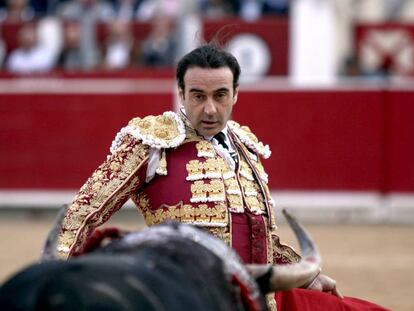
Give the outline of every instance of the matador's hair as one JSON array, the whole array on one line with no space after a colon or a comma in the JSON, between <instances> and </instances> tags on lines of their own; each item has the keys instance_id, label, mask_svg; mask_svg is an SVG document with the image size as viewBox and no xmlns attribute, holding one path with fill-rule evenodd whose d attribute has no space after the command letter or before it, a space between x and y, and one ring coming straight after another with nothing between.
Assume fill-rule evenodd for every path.
<instances>
[{"instance_id":1,"label":"matador's hair","mask_svg":"<svg viewBox=\"0 0 414 311\"><path fill-rule=\"evenodd\" d=\"M176 71L176 77L179 88L183 90L185 89L184 76L188 68L194 67L209 68L215 69L217 68L228 67L232 71L233 75L233 88L237 89L240 73L241 71L240 66L236 58L230 53L226 51L221 48L216 44L212 43L207 43L193 50L181 58L181 59L178 63Z\"/></svg>"}]
</instances>

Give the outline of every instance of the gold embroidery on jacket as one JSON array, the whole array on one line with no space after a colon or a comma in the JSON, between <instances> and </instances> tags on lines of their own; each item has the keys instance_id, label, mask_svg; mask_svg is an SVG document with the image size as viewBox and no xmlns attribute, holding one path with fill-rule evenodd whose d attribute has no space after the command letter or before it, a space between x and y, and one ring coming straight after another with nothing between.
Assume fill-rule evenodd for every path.
<instances>
[{"instance_id":1,"label":"gold embroidery on jacket","mask_svg":"<svg viewBox=\"0 0 414 311\"><path fill-rule=\"evenodd\" d=\"M197 160L191 160L186 164L187 174L186 180L192 181L204 179L214 179L221 178L223 170L225 170L225 163L223 159L219 158L209 158L204 162Z\"/></svg>"},{"instance_id":2,"label":"gold embroidery on jacket","mask_svg":"<svg viewBox=\"0 0 414 311\"><path fill-rule=\"evenodd\" d=\"M207 198L208 190L209 185L204 183L204 181L195 181L191 186L191 190L192 196L190 200L190 202L194 203L201 202L207 202Z\"/></svg>"},{"instance_id":3,"label":"gold embroidery on jacket","mask_svg":"<svg viewBox=\"0 0 414 311\"><path fill-rule=\"evenodd\" d=\"M105 200L102 204L98 214L98 212L94 213L92 217L90 218L90 222L89 226L96 227L106 222L116 210L117 210L122 206L118 202L123 202L122 204L129 198L132 191L136 188L139 183L140 179L138 176L133 176L128 182L121 185L108 197ZM80 233L84 234L83 241L85 241L87 237L87 231L83 231ZM116 196L113 195L116 194Z\"/></svg>"},{"instance_id":4,"label":"gold embroidery on jacket","mask_svg":"<svg viewBox=\"0 0 414 311\"><path fill-rule=\"evenodd\" d=\"M141 193L137 196L133 197L134 201L140 209L143 214L145 221L148 226L161 223L167 220L174 220L185 223L190 223L204 227L213 226L228 226L228 217L227 208L224 203L220 202L211 207L206 204L191 205L180 202L176 205L169 206L165 204L156 209L152 208L149 200L146 194Z\"/></svg>"},{"instance_id":5,"label":"gold embroidery on jacket","mask_svg":"<svg viewBox=\"0 0 414 311\"><path fill-rule=\"evenodd\" d=\"M245 196L257 196L258 194L258 193L255 186L256 184L256 183L250 180L243 178L242 179L241 177L240 182L243 188Z\"/></svg>"},{"instance_id":6,"label":"gold embroidery on jacket","mask_svg":"<svg viewBox=\"0 0 414 311\"><path fill-rule=\"evenodd\" d=\"M188 175L185 179L191 181L203 179L204 178L203 167L204 169L203 163L198 160L190 160L186 165L186 170L187 168Z\"/></svg>"},{"instance_id":7,"label":"gold embroidery on jacket","mask_svg":"<svg viewBox=\"0 0 414 311\"><path fill-rule=\"evenodd\" d=\"M215 157L217 158L209 158L204 162L205 178L213 179L214 178L221 178L223 173L224 170L225 172L226 165L223 159L219 157Z\"/></svg>"},{"instance_id":8,"label":"gold embroidery on jacket","mask_svg":"<svg viewBox=\"0 0 414 311\"><path fill-rule=\"evenodd\" d=\"M211 158L213 158L216 154L215 150L213 146L209 141L205 140L201 140L196 144L197 154L198 157Z\"/></svg>"},{"instance_id":9,"label":"gold embroidery on jacket","mask_svg":"<svg viewBox=\"0 0 414 311\"><path fill-rule=\"evenodd\" d=\"M258 141L257 137L253 134L247 126L242 126L236 122L231 120L227 123L229 130L237 136L240 141L242 141L244 146L263 156L266 159L270 157L271 153L270 149L268 145L264 145L262 142Z\"/></svg>"},{"instance_id":10,"label":"gold embroidery on jacket","mask_svg":"<svg viewBox=\"0 0 414 311\"><path fill-rule=\"evenodd\" d=\"M251 181L254 181L255 179L253 175L253 171L252 170L249 166L248 163L244 161L244 158L240 163L240 175L247 179Z\"/></svg>"},{"instance_id":11,"label":"gold embroidery on jacket","mask_svg":"<svg viewBox=\"0 0 414 311\"><path fill-rule=\"evenodd\" d=\"M261 161L255 161L257 162L252 162L256 169L259 174L260 179L265 183L267 184L268 182L268 175L264 170L263 165L259 162Z\"/></svg>"},{"instance_id":12,"label":"gold embroidery on jacket","mask_svg":"<svg viewBox=\"0 0 414 311\"><path fill-rule=\"evenodd\" d=\"M153 135L157 138L167 142L171 141L177 138L180 134L179 128L176 123L175 120L170 117L163 115L154 116L150 115L143 119L137 118L132 119L129 123L130 126L134 126L140 129L143 136L149 135Z\"/></svg>"},{"instance_id":13,"label":"gold embroidery on jacket","mask_svg":"<svg viewBox=\"0 0 414 311\"><path fill-rule=\"evenodd\" d=\"M225 191L223 182L220 180L214 179L216 180L211 180L209 186L208 201L210 202L225 201Z\"/></svg>"},{"instance_id":14,"label":"gold embroidery on jacket","mask_svg":"<svg viewBox=\"0 0 414 311\"><path fill-rule=\"evenodd\" d=\"M226 178L228 179L224 179L224 183L226 187L226 193L228 194L232 194L241 195L241 191L237 182L236 178Z\"/></svg>"},{"instance_id":15,"label":"gold embroidery on jacket","mask_svg":"<svg viewBox=\"0 0 414 311\"><path fill-rule=\"evenodd\" d=\"M208 227L206 228L208 232L217 238L221 240L225 243L230 247L231 247L231 236L230 231L228 226L224 227Z\"/></svg>"},{"instance_id":16,"label":"gold embroidery on jacket","mask_svg":"<svg viewBox=\"0 0 414 311\"><path fill-rule=\"evenodd\" d=\"M246 196L245 199L250 211L255 214L258 215L258 214L262 214L264 213L260 207L260 204L257 198L258 197Z\"/></svg>"},{"instance_id":17,"label":"gold embroidery on jacket","mask_svg":"<svg viewBox=\"0 0 414 311\"><path fill-rule=\"evenodd\" d=\"M275 298L275 294L273 293L266 295L266 303L269 311L277 311L277 304Z\"/></svg>"},{"instance_id":18,"label":"gold embroidery on jacket","mask_svg":"<svg viewBox=\"0 0 414 311\"><path fill-rule=\"evenodd\" d=\"M97 169L82 187L72 203L69 207L62 225L62 229L58 238L58 256L62 258L67 258L72 249L84 243L88 232L101 223L105 218L109 218L115 210L119 208L130 192L138 185L139 181L138 177L133 178L132 173L138 170L147 158L148 152L148 146L143 145L128 135L123 138L123 142L114 153L110 155L106 161L102 164ZM124 184L128 179L130 177L129 184Z\"/></svg>"},{"instance_id":19,"label":"gold embroidery on jacket","mask_svg":"<svg viewBox=\"0 0 414 311\"><path fill-rule=\"evenodd\" d=\"M273 255L272 257L273 257L274 264L287 263L294 263L299 261L301 256L297 254L292 247L281 243L279 237L274 233L269 234L269 235L271 239Z\"/></svg>"},{"instance_id":20,"label":"gold embroidery on jacket","mask_svg":"<svg viewBox=\"0 0 414 311\"><path fill-rule=\"evenodd\" d=\"M227 197L229 208L230 211L232 212L239 213L243 213L244 211L244 207L243 200L241 195L233 194L228 194Z\"/></svg>"},{"instance_id":21,"label":"gold embroidery on jacket","mask_svg":"<svg viewBox=\"0 0 414 311\"><path fill-rule=\"evenodd\" d=\"M213 179L208 182L200 181L195 181L191 186L192 198L191 196L190 202L194 203L203 202L212 202L225 201L224 186L222 180Z\"/></svg>"},{"instance_id":22,"label":"gold embroidery on jacket","mask_svg":"<svg viewBox=\"0 0 414 311\"><path fill-rule=\"evenodd\" d=\"M240 183L243 190L244 199L248 209L253 213L257 215L264 214L271 214L269 202L271 197L267 186L260 173L258 168L255 166L261 166L259 159L258 158L256 163L251 156L251 151L236 138L235 139L235 144L240 148L240 170L238 180Z\"/></svg>"},{"instance_id":23,"label":"gold embroidery on jacket","mask_svg":"<svg viewBox=\"0 0 414 311\"><path fill-rule=\"evenodd\" d=\"M228 214L227 205L223 202L217 202L214 207L213 209L214 213L211 214L211 222L214 223L220 223L225 222L227 225L229 220L228 218L229 216Z\"/></svg>"}]
</instances>

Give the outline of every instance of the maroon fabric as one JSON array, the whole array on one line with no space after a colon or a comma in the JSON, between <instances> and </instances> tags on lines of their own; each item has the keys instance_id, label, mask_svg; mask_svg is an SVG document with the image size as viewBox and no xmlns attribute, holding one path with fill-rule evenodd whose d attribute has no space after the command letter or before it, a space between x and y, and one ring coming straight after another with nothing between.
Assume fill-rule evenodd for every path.
<instances>
[{"instance_id":1,"label":"maroon fabric","mask_svg":"<svg viewBox=\"0 0 414 311\"><path fill-rule=\"evenodd\" d=\"M295 289L287 291L279 292L275 295L278 311L313 311L317 310L340 311L380 311L389 310L370 302L355 298L349 297L341 299L331 294L312 290L300 289ZM231 213L232 227L232 246L240 256L245 263L266 263L266 239L265 224L262 217L246 212L242 214Z\"/></svg>"},{"instance_id":2,"label":"maroon fabric","mask_svg":"<svg viewBox=\"0 0 414 311\"><path fill-rule=\"evenodd\" d=\"M91 252L101 246L104 239L108 238L111 239L116 239L120 238L122 234L121 230L116 227L106 227L108 228L99 229L95 229L91 235L88 238L82 250L83 251L73 253L74 258L75 257L80 256L85 254Z\"/></svg>"},{"instance_id":3,"label":"maroon fabric","mask_svg":"<svg viewBox=\"0 0 414 311\"><path fill-rule=\"evenodd\" d=\"M265 223L262 216L252 214L247 211L244 213L231 213L232 239L232 246L240 256L245 263L266 264L267 262L267 251Z\"/></svg>"},{"instance_id":4,"label":"maroon fabric","mask_svg":"<svg viewBox=\"0 0 414 311\"><path fill-rule=\"evenodd\" d=\"M275 294L275 299L276 297L278 311L291 311L295 310L306 311L324 310L335 311L382 311L389 310L370 302L355 298L347 297L341 299L331 294L312 290L300 289L295 289L287 291L279 292Z\"/></svg>"},{"instance_id":5,"label":"maroon fabric","mask_svg":"<svg viewBox=\"0 0 414 311\"><path fill-rule=\"evenodd\" d=\"M251 291L245 283L240 280L237 276L238 275L233 275L232 282L235 287L236 285L236 288L240 289L241 297L243 301L243 303L246 307L247 310L252 311L256 311L263 310L263 309L258 299L257 295Z\"/></svg>"},{"instance_id":6,"label":"maroon fabric","mask_svg":"<svg viewBox=\"0 0 414 311\"><path fill-rule=\"evenodd\" d=\"M145 185L143 190L151 200L152 208L157 209L166 206L178 206L182 203L190 202L191 194L191 181L186 180L187 173L186 164L193 159L197 159L197 150L195 147L196 142L190 142L180 146L172 152L167 152L167 163L174 163L168 166L168 176L156 176L151 183ZM231 221L232 246L240 256L245 263L267 264L267 239L266 220L263 216L255 215L246 210L244 213L230 213ZM302 310L300 311L313 310L330 310L334 311L339 310L350 311L357 310L372 311L377 310L381 311L386 309L366 301L354 298L350 298L340 299L330 294L309 290L296 289L275 294L279 311ZM213 203L207 201L207 206L213 206ZM173 189L170 185L174 185Z\"/></svg>"},{"instance_id":7,"label":"maroon fabric","mask_svg":"<svg viewBox=\"0 0 414 311\"><path fill-rule=\"evenodd\" d=\"M190 142L184 144L173 150L173 152L167 152L168 174L164 176L159 175L155 175L154 179L149 184L144 184L140 191L147 194L151 201L151 205L154 210L161 208L163 206L180 206L180 204L187 204L190 202L191 194L191 188L192 182L186 180L188 173L186 167L187 164L190 160L197 159L197 150L195 146L196 142ZM214 204L207 201L207 205L211 206Z\"/></svg>"}]
</instances>

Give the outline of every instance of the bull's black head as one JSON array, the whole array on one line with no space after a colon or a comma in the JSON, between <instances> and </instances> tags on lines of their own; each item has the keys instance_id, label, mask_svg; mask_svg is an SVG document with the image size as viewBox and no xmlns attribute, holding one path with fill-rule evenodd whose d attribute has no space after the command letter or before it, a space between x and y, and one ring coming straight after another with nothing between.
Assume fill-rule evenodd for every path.
<instances>
[{"instance_id":1,"label":"bull's black head","mask_svg":"<svg viewBox=\"0 0 414 311\"><path fill-rule=\"evenodd\" d=\"M147 229L143 231L127 235L122 239L111 243L89 254L67 261L49 261L31 266L4 284L0 290L0 304L2 310L43 310L126 310L245 310L248 306L242 296L239 287L234 284L233 276L237 269L242 269L240 280L248 278L248 285L256 300L255 310L265 309L264 304L253 282L235 253L223 243L203 231L192 226L179 224L165 224ZM222 255L235 262L230 264L223 261Z\"/></svg>"}]
</instances>

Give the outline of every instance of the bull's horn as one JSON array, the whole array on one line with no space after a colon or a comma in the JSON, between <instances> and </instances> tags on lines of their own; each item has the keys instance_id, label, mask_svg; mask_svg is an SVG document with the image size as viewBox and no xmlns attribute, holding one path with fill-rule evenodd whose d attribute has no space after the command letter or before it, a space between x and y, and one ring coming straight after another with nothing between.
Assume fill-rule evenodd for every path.
<instances>
[{"instance_id":1,"label":"bull's horn","mask_svg":"<svg viewBox=\"0 0 414 311\"><path fill-rule=\"evenodd\" d=\"M302 225L289 213L284 208L282 211L288 223L294 232L300 246L302 257L310 260L314 260L321 264L321 260L319 252L317 247L313 241L310 235Z\"/></svg>"},{"instance_id":2,"label":"bull's horn","mask_svg":"<svg viewBox=\"0 0 414 311\"><path fill-rule=\"evenodd\" d=\"M53 226L48 235L43 248L41 256L41 261L43 261L54 260L58 258L57 255L57 242L59 233L61 230L65 216L69 206L67 205L63 205L58 212Z\"/></svg>"},{"instance_id":3,"label":"bull's horn","mask_svg":"<svg viewBox=\"0 0 414 311\"><path fill-rule=\"evenodd\" d=\"M282 265L277 265L273 266L269 265L248 265L247 269L258 282L260 288L263 293L290 289L307 285L319 274L321 262L320 256L317 248L307 232L299 222L284 209L283 212L290 226L294 232L298 240L302 254L302 259L297 263Z\"/></svg>"}]
</instances>

